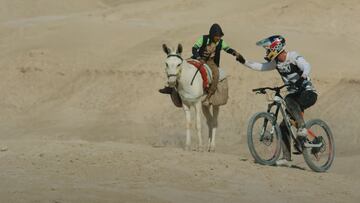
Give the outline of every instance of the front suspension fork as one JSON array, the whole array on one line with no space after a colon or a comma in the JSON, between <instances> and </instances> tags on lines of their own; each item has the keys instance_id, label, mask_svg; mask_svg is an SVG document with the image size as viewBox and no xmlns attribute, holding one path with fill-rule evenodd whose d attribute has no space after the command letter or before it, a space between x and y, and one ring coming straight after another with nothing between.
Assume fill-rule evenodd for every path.
<instances>
[{"instance_id":1,"label":"front suspension fork","mask_svg":"<svg viewBox=\"0 0 360 203\"><path fill-rule=\"evenodd\" d=\"M268 104L268 107L267 112L272 114L275 118L274 123L271 124L273 124L272 126L272 130L271 128L270 133L272 136L275 130L275 125L277 118L277 117L279 110L279 106L274 102L275 103ZM260 140L261 141L263 141L264 136L266 131L267 125L269 121L269 120L265 118L264 121L261 133ZM275 106L277 106L275 113L272 113L271 110L273 106L277 105Z\"/></svg>"}]
</instances>

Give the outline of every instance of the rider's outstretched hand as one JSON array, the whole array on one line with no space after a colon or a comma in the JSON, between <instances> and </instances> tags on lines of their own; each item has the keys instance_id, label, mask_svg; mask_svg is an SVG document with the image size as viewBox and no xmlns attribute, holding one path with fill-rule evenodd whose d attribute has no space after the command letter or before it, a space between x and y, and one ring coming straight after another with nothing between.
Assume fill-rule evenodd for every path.
<instances>
[{"instance_id":1,"label":"rider's outstretched hand","mask_svg":"<svg viewBox=\"0 0 360 203\"><path fill-rule=\"evenodd\" d=\"M245 63L245 59L240 53L236 53L236 60L243 64Z\"/></svg>"}]
</instances>

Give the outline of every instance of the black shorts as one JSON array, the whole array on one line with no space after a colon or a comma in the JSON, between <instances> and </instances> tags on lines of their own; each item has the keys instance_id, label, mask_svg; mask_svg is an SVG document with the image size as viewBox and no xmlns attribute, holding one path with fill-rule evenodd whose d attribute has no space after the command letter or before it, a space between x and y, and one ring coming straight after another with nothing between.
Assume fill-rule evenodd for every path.
<instances>
[{"instance_id":1,"label":"black shorts","mask_svg":"<svg viewBox=\"0 0 360 203\"><path fill-rule=\"evenodd\" d=\"M302 111L303 111L308 108L315 104L317 100L317 93L313 92L315 91L308 90L307 90L297 93L290 94L285 97L289 97L298 103Z\"/></svg>"}]
</instances>

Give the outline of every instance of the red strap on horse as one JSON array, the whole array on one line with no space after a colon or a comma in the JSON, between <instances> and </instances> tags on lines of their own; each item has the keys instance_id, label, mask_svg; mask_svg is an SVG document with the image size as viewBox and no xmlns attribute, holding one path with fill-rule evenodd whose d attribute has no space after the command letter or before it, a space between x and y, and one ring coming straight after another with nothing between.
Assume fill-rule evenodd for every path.
<instances>
[{"instance_id":1,"label":"red strap on horse","mask_svg":"<svg viewBox=\"0 0 360 203\"><path fill-rule=\"evenodd\" d=\"M207 72L204 64L197 60L193 59L187 59L187 62L192 65L196 67L199 71L202 77L203 81L203 87L204 89L208 87L209 83L207 75Z\"/></svg>"}]
</instances>

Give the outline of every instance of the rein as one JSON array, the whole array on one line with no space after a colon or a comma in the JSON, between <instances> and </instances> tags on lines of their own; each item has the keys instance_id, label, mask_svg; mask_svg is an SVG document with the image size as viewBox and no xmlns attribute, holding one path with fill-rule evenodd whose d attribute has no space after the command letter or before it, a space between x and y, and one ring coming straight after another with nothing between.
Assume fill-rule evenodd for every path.
<instances>
[{"instance_id":1,"label":"rein","mask_svg":"<svg viewBox=\"0 0 360 203\"><path fill-rule=\"evenodd\" d=\"M196 76L199 71L199 70L198 68L194 75L190 84L193 85L194 80Z\"/></svg>"}]
</instances>

